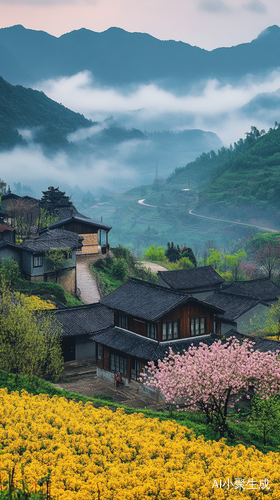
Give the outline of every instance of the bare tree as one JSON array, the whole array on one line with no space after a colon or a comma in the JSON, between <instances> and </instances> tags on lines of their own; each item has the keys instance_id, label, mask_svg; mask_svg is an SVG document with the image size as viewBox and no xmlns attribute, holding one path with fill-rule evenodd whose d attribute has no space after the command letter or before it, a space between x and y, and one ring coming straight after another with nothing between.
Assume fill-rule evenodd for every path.
<instances>
[{"instance_id":1,"label":"bare tree","mask_svg":"<svg viewBox=\"0 0 280 500\"><path fill-rule=\"evenodd\" d=\"M254 258L260 267L260 270L267 275L268 278L271 279L273 271L279 268L280 262L280 248L278 245L267 243L263 247L256 251Z\"/></svg>"}]
</instances>

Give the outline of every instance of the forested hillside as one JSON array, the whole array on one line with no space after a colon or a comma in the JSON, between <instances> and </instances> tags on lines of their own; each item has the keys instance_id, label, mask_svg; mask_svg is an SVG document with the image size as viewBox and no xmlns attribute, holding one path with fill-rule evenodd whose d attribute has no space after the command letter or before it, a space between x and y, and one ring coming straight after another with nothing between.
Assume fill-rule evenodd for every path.
<instances>
[{"instance_id":1,"label":"forested hillside","mask_svg":"<svg viewBox=\"0 0 280 500\"><path fill-rule=\"evenodd\" d=\"M227 149L222 148L215 160L209 183L200 193L197 208L203 211L208 208L216 212L222 210L229 213L247 217L253 209L257 212L254 214L266 213L268 218L273 218L280 210L280 127L276 122L275 129L271 128L268 133L258 131L257 127L252 127L245 140L240 139L234 146ZM213 154L208 154L206 160L210 166L213 162Z\"/></svg>"},{"instance_id":2,"label":"forested hillside","mask_svg":"<svg viewBox=\"0 0 280 500\"><path fill-rule=\"evenodd\" d=\"M135 250L152 244L165 245L169 238L179 243L201 248L206 242L220 246L239 240L246 241L262 228L279 229L280 201L280 129L278 123L266 133L254 127L246 135L246 139L241 139L229 148L222 147L216 154L213 150L201 155L194 161L181 168L176 168L165 182L157 178L154 183L131 190L114 199L106 197L107 206L101 207L99 213L95 207L93 216L102 215L108 224L113 226L111 238L115 245L115 233L118 237L118 242L128 245ZM250 225L236 225L225 221L235 221ZM197 217L192 214L206 215L207 219ZM210 218L223 219L220 223Z\"/></svg>"},{"instance_id":3,"label":"forested hillside","mask_svg":"<svg viewBox=\"0 0 280 500\"><path fill-rule=\"evenodd\" d=\"M92 126L93 122L86 119L83 115L74 112L70 110L50 99L42 92L37 91L19 86L13 86L0 77L0 149L8 149L13 147L18 144L24 144L25 140L19 131L26 129L32 132L33 140L51 147L65 147L69 144L66 137L69 133L83 127L84 128Z\"/></svg>"}]
</instances>

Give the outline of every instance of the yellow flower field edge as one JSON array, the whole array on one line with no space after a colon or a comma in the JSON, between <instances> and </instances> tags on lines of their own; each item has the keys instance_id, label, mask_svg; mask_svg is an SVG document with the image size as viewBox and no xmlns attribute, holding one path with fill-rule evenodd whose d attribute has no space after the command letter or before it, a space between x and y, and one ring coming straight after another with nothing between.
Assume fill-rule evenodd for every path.
<instances>
[{"instance_id":1,"label":"yellow flower field edge","mask_svg":"<svg viewBox=\"0 0 280 500\"><path fill-rule=\"evenodd\" d=\"M280 499L280 454L271 452L265 455L253 448L246 449L242 444L235 447L227 446L224 441L214 442L195 437L192 432L172 421L161 422L157 419L149 419L138 413L127 415L120 409L113 413L109 408L95 409L91 403L82 404L56 397L51 398L46 395L33 396L23 391L21 396L16 392L9 394L6 389L0 389L0 442L1 446L0 477L1 486L8 480L8 474L15 466L14 479L15 485L27 484L31 492L37 480L51 472L51 497L56 500L148 500L153 499L164 500L189 498L194 500L207 499Z\"/></svg>"},{"instance_id":2,"label":"yellow flower field edge","mask_svg":"<svg viewBox=\"0 0 280 500\"><path fill-rule=\"evenodd\" d=\"M84 404L88 402L92 403L95 408L108 407L114 412L118 408L123 408L126 414L139 413L143 414L146 418L156 418L162 421L172 420L193 430L196 436L203 435L206 440L219 440L219 437L207 423L203 414L196 412L173 412L171 418L168 411L155 411L147 409L137 409L128 407L109 400L101 394L95 394L90 397L64 389L59 389L51 383L37 377L30 377L12 374L0 370L0 388L7 388L9 394L14 391L20 392L23 390L33 395L46 394L51 397L56 396L83 403ZM235 435L235 439L227 439L227 445L245 444L246 447L253 445L259 450L265 453L272 452L279 452L279 432L275 429L268 445L263 445L263 436L248 420L247 414L243 416L238 413L238 421L235 419L230 423Z\"/></svg>"}]
</instances>

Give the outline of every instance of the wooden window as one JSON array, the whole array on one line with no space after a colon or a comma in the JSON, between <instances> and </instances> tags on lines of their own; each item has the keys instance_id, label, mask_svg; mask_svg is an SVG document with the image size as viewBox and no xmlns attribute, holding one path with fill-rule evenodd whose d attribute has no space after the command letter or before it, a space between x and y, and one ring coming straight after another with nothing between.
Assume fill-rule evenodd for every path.
<instances>
[{"instance_id":1,"label":"wooden window","mask_svg":"<svg viewBox=\"0 0 280 500\"><path fill-rule=\"evenodd\" d=\"M98 360L102 360L102 346L101 344L97 344L97 358Z\"/></svg>"},{"instance_id":2,"label":"wooden window","mask_svg":"<svg viewBox=\"0 0 280 500\"><path fill-rule=\"evenodd\" d=\"M163 322L162 327L162 340L169 340L178 339L179 337L179 321L177 320L175 321Z\"/></svg>"},{"instance_id":3,"label":"wooden window","mask_svg":"<svg viewBox=\"0 0 280 500\"><path fill-rule=\"evenodd\" d=\"M43 256L41 255L37 255L35 256L34 254L33 259L33 267L42 267L43 265Z\"/></svg>"},{"instance_id":4,"label":"wooden window","mask_svg":"<svg viewBox=\"0 0 280 500\"><path fill-rule=\"evenodd\" d=\"M126 358L123 357L115 354L111 354L110 359L110 370L114 371L115 372L119 372L123 374L127 374L127 362Z\"/></svg>"},{"instance_id":5,"label":"wooden window","mask_svg":"<svg viewBox=\"0 0 280 500\"><path fill-rule=\"evenodd\" d=\"M147 335L148 337L153 339L157 339L157 326L156 324L151 322L147 322Z\"/></svg>"},{"instance_id":6,"label":"wooden window","mask_svg":"<svg viewBox=\"0 0 280 500\"><path fill-rule=\"evenodd\" d=\"M191 336L201 335L205 334L205 317L195 317L191 318Z\"/></svg>"},{"instance_id":7,"label":"wooden window","mask_svg":"<svg viewBox=\"0 0 280 500\"><path fill-rule=\"evenodd\" d=\"M128 329L128 320L127 315L124 314L120 312L118 314L118 326L122 327L120 328Z\"/></svg>"}]
</instances>

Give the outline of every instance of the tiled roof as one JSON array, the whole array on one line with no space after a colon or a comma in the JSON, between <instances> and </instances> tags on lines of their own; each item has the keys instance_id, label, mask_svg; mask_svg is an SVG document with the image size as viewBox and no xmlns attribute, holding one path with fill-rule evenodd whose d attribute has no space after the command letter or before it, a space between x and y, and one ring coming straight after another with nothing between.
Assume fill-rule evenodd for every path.
<instances>
[{"instance_id":1,"label":"tiled roof","mask_svg":"<svg viewBox=\"0 0 280 500\"><path fill-rule=\"evenodd\" d=\"M212 334L205 336L185 339L178 341L163 342L159 343L150 339L141 336L118 327L111 327L92 336L92 340L111 348L140 359L153 361L164 358L169 351L170 346L174 353L181 353L192 345L198 348L201 343L209 346L221 339L224 344L230 337L235 337L239 340L244 340L245 336L232 329L220 338L219 336ZM280 342L276 342L263 339L250 338L255 344L253 348L264 352L280 350Z\"/></svg>"},{"instance_id":2,"label":"tiled roof","mask_svg":"<svg viewBox=\"0 0 280 500\"><path fill-rule=\"evenodd\" d=\"M214 292L210 295L206 297L206 301L214 306L218 307L225 310L224 314L219 317L226 320L233 321L258 304L260 304L258 300L254 298L222 292L218 292Z\"/></svg>"},{"instance_id":3,"label":"tiled roof","mask_svg":"<svg viewBox=\"0 0 280 500\"><path fill-rule=\"evenodd\" d=\"M48 251L52 249L64 249L69 248L74 249L78 249L82 247L82 238L76 233L68 231L61 229L55 229L53 230L48 230L33 240L26 240L21 243L20 247L24 250L30 251L34 253L43 252Z\"/></svg>"},{"instance_id":4,"label":"tiled roof","mask_svg":"<svg viewBox=\"0 0 280 500\"><path fill-rule=\"evenodd\" d=\"M280 296L280 289L271 281L268 278L258 279L247 281L237 281L223 288L229 293L234 292L232 293L253 297L260 300L277 300Z\"/></svg>"},{"instance_id":5,"label":"tiled roof","mask_svg":"<svg viewBox=\"0 0 280 500\"><path fill-rule=\"evenodd\" d=\"M224 280L213 268L212 266L205 266L192 269L187 270L187 269L172 271L159 271L158 274L170 287L176 290L190 290L198 288L212 286L222 284Z\"/></svg>"},{"instance_id":6,"label":"tiled roof","mask_svg":"<svg viewBox=\"0 0 280 500\"><path fill-rule=\"evenodd\" d=\"M0 248L3 248L9 246L7 247L11 247L18 250L20 253L22 250L21 246L16 244L9 241L4 240L0 240Z\"/></svg>"},{"instance_id":7,"label":"tiled roof","mask_svg":"<svg viewBox=\"0 0 280 500\"><path fill-rule=\"evenodd\" d=\"M102 229L108 231L109 231L113 228L111 226L107 226L101 223L96 222L91 219L91 218L83 216L77 212L78 213L75 213L70 216L55 222L48 227L48 229L52 229L60 227L68 223L73 221L80 222L87 224L96 228ZM45 231L45 229L41 231L41 232Z\"/></svg>"},{"instance_id":8,"label":"tiled roof","mask_svg":"<svg viewBox=\"0 0 280 500\"><path fill-rule=\"evenodd\" d=\"M190 347L191 344L198 346L201 342L210 345L214 342L214 337L210 335L193 338L183 339L179 341L157 342L142 336L118 327L111 327L93 336L92 335L92 340L106 346L120 351L135 357L146 360L152 360L163 359L169 351L170 346L174 352L182 352Z\"/></svg>"},{"instance_id":9,"label":"tiled roof","mask_svg":"<svg viewBox=\"0 0 280 500\"><path fill-rule=\"evenodd\" d=\"M90 334L92 334L108 327L114 324L114 313L100 303L95 304L66 308L55 311L57 319L62 325L63 329L62 337Z\"/></svg>"},{"instance_id":10,"label":"tiled roof","mask_svg":"<svg viewBox=\"0 0 280 500\"><path fill-rule=\"evenodd\" d=\"M254 342L254 347L253 345L254 350L258 350L262 352L272 351L273 352L280 351L280 342L258 337L243 335L239 333L233 329L229 330L226 334L222 336L227 340L228 338L233 336L237 338L237 339L241 341L245 338L249 339L250 341Z\"/></svg>"},{"instance_id":11,"label":"tiled roof","mask_svg":"<svg viewBox=\"0 0 280 500\"><path fill-rule=\"evenodd\" d=\"M200 301L194 297L179 293L170 289L133 278L130 278L126 283L105 297L102 298L100 302L110 308L119 310L127 314L150 321L156 321L165 314L184 303L191 302L201 303L213 309L212 306L203 301Z\"/></svg>"},{"instance_id":12,"label":"tiled roof","mask_svg":"<svg viewBox=\"0 0 280 500\"><path fill-rule=\"evenodd\" d=\"M16 231L15 228L10 227L5 225L0 225L0 233L4 232L5 231L11 231L15 232Z\"/></svg>"},{"instance_id":13,"label":"tiled roof","mask_svg":"<svg viewBox=\"0 0 280 500\"><path fill-rule=\"evenodd\" d=\"M73 214L74 215L76 214L80 215L74 206L73 205L71 206L61 207L57 207L55 210L60 220L65 219L71 218Z\"/></svg>"}]
</instances>

